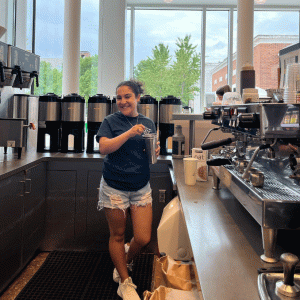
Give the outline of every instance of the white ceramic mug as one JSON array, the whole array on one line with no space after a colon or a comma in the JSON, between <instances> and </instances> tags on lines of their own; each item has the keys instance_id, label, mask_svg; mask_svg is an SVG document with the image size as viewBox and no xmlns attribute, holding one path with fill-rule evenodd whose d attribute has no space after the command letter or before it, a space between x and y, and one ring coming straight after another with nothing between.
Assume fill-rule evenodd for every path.
<instances>
[{"instance_id":1,"label":"white ceramic mug","mask_svg":"<svg viewBox=\"0 0 300 300\"><path fill-rule=\"evenodd\" d=\"M196 179L197 165L198 159L190 157L186 158L183 158L184 166L185 185L195 185L196 183Z\"/></svg>"}]
</instances>

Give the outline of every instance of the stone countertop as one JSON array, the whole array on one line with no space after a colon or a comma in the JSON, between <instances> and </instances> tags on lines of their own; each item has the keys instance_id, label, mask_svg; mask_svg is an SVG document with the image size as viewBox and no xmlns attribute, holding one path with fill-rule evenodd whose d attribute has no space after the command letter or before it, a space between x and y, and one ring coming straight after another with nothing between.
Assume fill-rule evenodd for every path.
<instances>
[{"instance_id":1,"label":"stone countertop","mask_svg":"<svg viewBox=\"0 0 300 300\"><path fill-rule=\"evenodd\" d=\"M184 184L183 161L174 159L173 164L174 172L177 184L177 189L181 202L193 253L199 279L204 299L207 300L259 300L257 281L258 275L257 269L269 266L260 260L260 256L263 252L260 227L227 189L223 188L219 190L212 189L212 177L210 176L208 182L196 182L196 186L189 186Z\"/></svg>"}]
</instances>

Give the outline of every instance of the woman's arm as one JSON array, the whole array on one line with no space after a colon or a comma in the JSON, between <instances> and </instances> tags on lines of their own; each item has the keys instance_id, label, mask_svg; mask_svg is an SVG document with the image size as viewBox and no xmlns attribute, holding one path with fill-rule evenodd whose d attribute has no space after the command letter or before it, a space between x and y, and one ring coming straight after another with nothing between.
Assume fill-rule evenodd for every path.
<instances>
[{"instance_id":1,"label":"woman's arm","mask_svg":"<svg viewBox=\"0 0 300 300\"><path fill-rule=\"evenodd\" d=\"M116 151L117 150L125 143L128 139L137 135L141 135L143 132L145 128L145 126L141 124L139 124L134 126L130 129L122 134L114 138L101 137L99 141L99 149L101 154L106 155Z\"/></svg>"}]
</instances>

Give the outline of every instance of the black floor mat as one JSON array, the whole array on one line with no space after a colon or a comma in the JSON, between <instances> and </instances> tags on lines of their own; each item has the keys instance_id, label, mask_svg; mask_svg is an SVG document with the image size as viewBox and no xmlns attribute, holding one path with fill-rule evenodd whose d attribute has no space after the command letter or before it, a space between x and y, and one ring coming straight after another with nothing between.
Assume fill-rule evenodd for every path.
<instances>
[{"instance_id":1,"label":"black floor mat","mask_svg":"<svg viewBox=\"0 0 300 300\"><path fill-rule=\"evenodd\" d=\"M113 266L109 253L105 252L87 252L53 251L48 256L44 263L41 267L19 294L16 299L19 300L64 300L62 299L74 300L78 299L83 300L87 299L91 300L95 299L108 300L121 299L117 294L118 284L114 282L112 278ZM133 270L131 274L133 281L137 286L137 291L142 300L143 291L151 290L152 272L154 254L140 254L134 261Z\"/></svg>"}]
</instances>

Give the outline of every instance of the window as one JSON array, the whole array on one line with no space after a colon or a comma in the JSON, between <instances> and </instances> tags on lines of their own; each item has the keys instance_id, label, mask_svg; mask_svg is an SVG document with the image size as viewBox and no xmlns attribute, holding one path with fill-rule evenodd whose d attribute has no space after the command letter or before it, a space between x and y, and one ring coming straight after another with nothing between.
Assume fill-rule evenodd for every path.
<instances>
[{"instance_id":1,"label":"window","mask_svg":"<svg viewBox=\"0 0 300 300\"><path fill-rule=\"evenodd\" d=\"M194 99L195 95L200 92L200 73L201 31L201 11L154 10L135 10L135 24L134 73L136 78L145 82L145 87L146 93L158 99L170 95L180 98L184 105L187 105L189 100ZM192 54L187 54L187 49L192 49ZM191 57L195 57L194 63Z\"/></svg>"}]
</instances>

